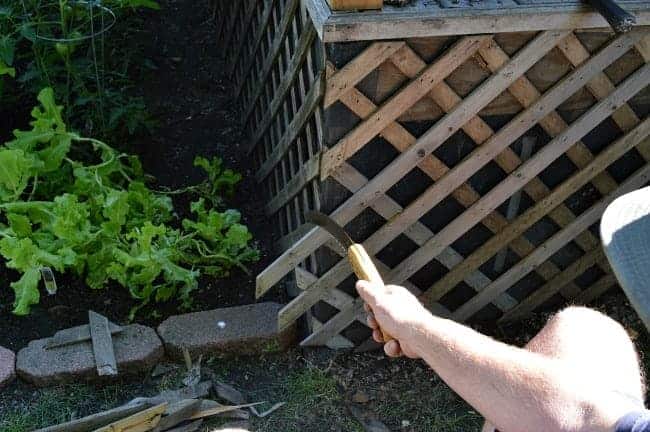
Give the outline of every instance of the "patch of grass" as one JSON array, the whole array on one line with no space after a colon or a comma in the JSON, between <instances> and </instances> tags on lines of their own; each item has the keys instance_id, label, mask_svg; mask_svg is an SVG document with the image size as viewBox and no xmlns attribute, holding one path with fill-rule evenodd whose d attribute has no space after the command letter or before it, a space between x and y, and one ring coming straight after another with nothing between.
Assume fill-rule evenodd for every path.
<instances>
[{"instance_id":1,"label":"patch of grass","mask_svg":"<svg viewBox=\"0 0 650 432\"><path fill-rule=\"evenodd\" d=\"M408 421L410 425L407 430L415 432L432 432L479 431L482 423L482 417L463 401L448 387L440 381L425 383L420 382L409 385L410 380L396 380L388 383L389 387L386 392L389 396L379 401L376 410L387 425L400 426L403 420Z\"/></svg>"},{"instance_id":2,"label":"patch of grass","mask_svg":"<svg viewBox=\"0 0 650 432\"><path fill-rule=\"evenodd\" d=\"M120 381L108 385L74 384L37 390L24 389L13 394L7 394L0 396L0 432L27 432L46 427L67 422L71 420L116 407L137 396L146 396L142 391L142 386L138 383Z\"/></svg>"},{"instance_id":3,"label":"patch of grass","mask_svg":"<svg viewBox=\"0 0 650 432\"><path fill-rule=\"evenodd\" d=\"M339 401L341 397L336 387L336 382L321 370L316 368L310 368L296 372L289 376L287 380L287 390L290 396L289 404L295 404L303 406L315 406L323 402L330 403Z\"/></svg>"},{"instance_id":4,"label":"patch of grass","mask_svg":"<svg viewBox=\"0 0 650 432\"><path fill-rule=\"evenodd\" d=\"M363 432L362 428L346 411L335 380L320 368L306 366L289 373L259 392L253 394L254 400L265 400L273 403L284 400L287 404L267 418L259 419L253 419L253 430L262 432L282 430L288 432L330 430L337 423L340 431ZM261 410L269 408L264 405Z\"/></svg>"},{"instance_id":5,"label":"patch of grass","mask_svg":"<svg viewBox=\"0 0 650 432\"><path fill-rule=\"evenodd\" d=\"M90 387L83 385L73 385L69 386L43 390L38 393L38 397L23 409L13 409L0 420L0 432L25 432L55 424L63 423L78 415L81 409L96 397Z\"/></svg>"}]
</instances>

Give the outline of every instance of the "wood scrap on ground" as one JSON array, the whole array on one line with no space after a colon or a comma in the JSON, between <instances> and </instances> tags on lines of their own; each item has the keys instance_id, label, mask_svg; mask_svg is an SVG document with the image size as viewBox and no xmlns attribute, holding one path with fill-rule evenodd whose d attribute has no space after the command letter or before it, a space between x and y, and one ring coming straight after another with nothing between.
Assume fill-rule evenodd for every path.
<instances>
[{"instance_id":1,"label":"wood scrap on ground","mask_svg":"<svg viewBox=\"0 0 650 432\"><path fill-rule=\"evenodd\" d=\"M161 419L163 414L166 410L168 405L167 403L163 403L114 422L101 428L95 430L95 432L145 432L150 431L157 426Z\"/></svg>"},{"instance_id":2,"label":"wood scrap on ground","mask_svg":"<svg viewBox=\"0 0 650 432\"><path fill-rule=\"evenodd\" d=\"M92 311L88 311L89 327L96 367L99 376L114 376L118 374L117 363L115 356L109 323L107 318L99 314Z\"/></svg>"},{"instance_id":3,"label":"wood scrap on ground","mask_svg":"<svg viewBox=\"0 0 650 432\"><path fill-rule=\"evenodd\" d=\"M40 429L34 432L84 432L94 430L109 424L113 422L137 413L151 407L151 404L143 403L132 405L118 407L110 410L94 414L83 418L70 421L62 424Z\"/></svg>"},{"instance_id":4,"label":"wood scrap on ground","mask_svg":"<svg viewBox=\"0 0 650 432\"><path fill-rule=\"evenodd\" d=\"M240 391L225 383L218 381L214 381L214 387L216 392L219 397L229 402L236 404L246 404L246 399ZM269 415L286 404L286 402L278 402L271 406L268 410L261 412L254 406L250 406L249 408L252 414L259 418L263 418Z\"/></svg>"},{"instance_id":5,"label":"wood scrap on ground","mask_svg":"<svg viewBox=\"0 0 650 432\"><path fill-rule=\"evenodd\" d=\"M153 432L162 432L180 424L189 419L192 415L198 411L201 405L201 401L197 399L188 399L169 405L159 423L153 430Z\"/></svg>"},{"instance_id":6,"label":"wood scrap on ground","mask_svg":"<svg viewBox=\"0 0 650 432\"><path fill-rule=\"evenodd\" d=\"M262 413L256 408L267 402L248 402L242 392L227 384L217 381L204 381L194 385L175 390L166 390L156 396L136 398L123 406L63 424L43 429L36 432L193 432L199 428L204 418L216 416L247 422L251 415L248 410L254 415L261 418L269 415L284 405L285 402L276 403ZM207 398L213 388L218 397L234 405L225 405ZM195 368L190 365L190 370Z\"/></svg>"},{"instance_id":7,"label":"wood scrap on ground","mask_svg":"<svg viewBox=\"0 0 650 432\"><path fill-rule=\"evenodd\" d=\"M56 332L46 345L46 349L51 349L74 344L91 340L91 337L89 325L85 325L62 330ZM123 328L109 321L109 328L112 335L118 334L123 331Z\"/></svg>"}]
</instances>

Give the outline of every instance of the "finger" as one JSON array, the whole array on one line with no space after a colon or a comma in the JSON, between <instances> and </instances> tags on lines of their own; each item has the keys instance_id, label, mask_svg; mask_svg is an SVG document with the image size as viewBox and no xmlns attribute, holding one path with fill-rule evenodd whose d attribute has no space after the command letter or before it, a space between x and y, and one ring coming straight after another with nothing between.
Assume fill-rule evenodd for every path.
<instances>
[{"instance_id":1,"label":"finger","mask_svg":"<svg viewBox=\"0 0 650 432\"><path fill-rule=\"evenodd\" d=\"M373 332L373 338L376 342L381 343L385 342L384 341L383 335L381 331L377 329L376 328Z\"/></svg>"},{"instance_id":2,"label":"finger","mask_svg":"<svg viewBox=\"0 0 650 432\"><path fill-rule=\"evenodd\" d=\"M368 314L367 317L367 323L370 328L374 329L378 329L379 327L379 325L375 318L373 314Z\"/></svg>"},{"instance_id":3,"label":"finger","mask_svg":"<svg viewBox=\"0 0 650 432\"><path fill-rule=\"evenodd\" d=\"M384 345L384 350L387 355L391 357L398 357L402 355L401 349L399 343L395 340L391 340Z\"/></svg>"},{"instance_id":4,"label":"finger","mask_svg":"<svg viewBox=\"0 0 650 432\"><path fill-rule=\"evenodd\" d=\"M368 305L371 309L377 303L376 296L379 291L380 286L382 288L384 287L376 284L371 284L370 282L362 280L358 280L356 284L356 288L360 296Z\"/></svg>"},{"instance_id":5,"label":"finger","mask_svg":"<svg viewBox=\"0 0 650 432\"><path fill-rule=\"evenodd\" d=\"M367 312L372 313L372 309L370 307L367 303L364 303L364 310Z\"/></svg>"},{"instance_id":6,"label":"finger","mask_svg":"<svg viewBox=\"0 0 650 432\"><path fill-rule=\"evenodd\" d=\"M412 359L416 359L420 357L412 350L407 346L402 346L400 343L400 348L403 354L407 357Z\"/></svg>"}]
</instances>

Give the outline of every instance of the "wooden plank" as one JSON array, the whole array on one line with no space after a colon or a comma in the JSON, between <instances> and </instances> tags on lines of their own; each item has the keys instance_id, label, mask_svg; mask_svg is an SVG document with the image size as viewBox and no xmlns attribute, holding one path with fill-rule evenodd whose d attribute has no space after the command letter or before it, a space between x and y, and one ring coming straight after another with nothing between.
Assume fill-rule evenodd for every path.
<instances>
[{"instance_id":1,"label":"wooden plank","mask_svg":"<svg viewBox=\"0 0 650 432\"><path fill-rule=\"evenodd\" d=\"M434 284L421 298L425 303L439 299L456 286L462 279L463 275L480 266L496 253L502 247L523 233L552 209L564 201L572 194L631 148L636 145L650 133L650 121L646 120L639 127L606 148L587 166L573 175L549 195L542 199L512 222L506 229L491 238L472 253L459 265Z\"/></svg>"},{"instance_id":2,"label":"wooden plank","mask_svg":"<svg viewBox=\"0 0 650 432\"><path fill-rule=\"evenodd\" d=\"M89 325L92 342L93 352L97 370L99 376L113 376L118 374L117 364L113 348L113 344L109 327L108 319L105 317L92 311L88 311Z\"/></svg>"},{"instance_id":3,"label":"wooden plank","mask_svg":"<svg viewBox=\"0 0 650 432\"><path fill-rule=\"evenodd\" d=\"M163 416L157 426L151 432L160 432L165 431L191 418L194 413L201 407L202 401L199 399L185 399L168 406Z\"/></svg>"},{"instance_id":4,"label":"wooden plank","mask_svg":"<svg viewBox=\"0 0 650 432\"><path fill-rule=\"evenodd\" d=\"M314 83L300 109L291 120L284 135L273 149L270 155L260 168L256 174L256 180L260 182L269 175L272 170L282 158L305 125L311 115L314 111L322 96L323 92L322 82L319 77Z\"/></svg>"},{"instance_id":5,"label":"wooden plank","mask_svg":"<svg viewBox=\"0 0 650 432\"><path fill-rule=\"evenodd\" d=\"M487 80L451 112L419 138L417 142L399 156L385 168L362 189L335 210L331 216L339 223L344 225L365 209L375 196L385 192L424 157L441 145L480 110L503 91L561 39L566 36L566 32L551 31L542 33L524 48L505 66L496 74ZM322 245L329 236L322 228L314 228L285 252L256 278L256 297L261 296L308 255Z\"/></svg>"},{"instance_id":6,"label":"wooden plank","mask_svg":"<svg viewBox=\"0 0 650 432\"><path fill-rule=\"evenodd\" d=\"M354 87L368 75L384 62L406 43L402 41L396 42L378 42L372 44L327 80L325 97L323 103L324 109L330 106L340 98L342 94Z\"/></svg>"},{"instance_id":7,"label":"wooden plank","mask_svg":"<svg viewBox=\"0 0 650 432\"><path fill-rule=\"evenodd\" d=\"M326 0L328 3L332 11L344 11L365 10L369 10L382 9L383 5L383 0Z\"/></svg>"},{"instance_id":8,"label":"wooden plank","mask_svg":"<svg viewBox=\"0 0 650 432\"><path fill-rule=\"evenodd\" d=\"M430 261L449 245L472 227L488 213L493 210L516 190L520 188L558 157L569 147L592 129L594 124L598 124L622 102L628 99L640 89L650 76L650 65L637 72L606 99L600 102L573 124L571 128L555 139L493 189L474 205L440 231L422 247L414 252L385 276L385 280L391 283L402 283ZM364 246L370 255L378 252L400 232L394 228L401 222L396 222L414 208L418 211L427 212L431 202L436 203L435 195L427 193L444 181L440 181L432 186L397 217L391 220L364 242ZM280 311L279 318L280 325L288 325L299 309L313 300L313 294L319 294L321 289L331 289L333 280L350 273L339 261L311 290L304 293ZM323 343L327 335L339 332L349 324L348 319L351 313L349 310L343 310L324 325L328 329L317 336L311 337L313 343ZM527 123L515 118L512 122L503 128L495 137L513 124L515 128L523 126L528 130ZM555 106L551 104L536 110L535 115L544 115ZM559 84L539 101L545 100L564 86ZM569 76L562 82L566 85L572 85L573 77ZM508 140L499 143L507 146ZM476 297L483 296L484 289ZM472 161L470 155L465 161ZM612 50L620 49L616 45ZM460 168L459 164L452 172ZM282 314L288 310L287 316ZM521 116L527 116L525 111ZM420 203L422 197L427 197ZM337 274L331 274L335 269ZM476 171L471 169L470 174Z\"/></svg>"},{"instance_id":9,"label":"wooden plank","mask_svg":"<svg viewBox=\"0 0 650 432\"><path fill-rule=\"evenodd\" d=\"M88 325L84 325L62 330L55 333L55 335L49 339L45 346L46 349L50 349L74 344L91 340L90 329ZM109 321L109 326L110 334L113 335L118 334L123 331L123 328Z\"/></svg>"},{"instance_id":10,"label":"wooden plank","mask_svg":"<svg viewBox=\"0 0 650 432\"><path fill-rule=\"evenodd\" d=\"M467 302L455 311L453 315L454 319L462 321L469 318L487 304L493 296L506 290L532 270L579 234L597 221L606 207L617 197L640 187L650 180L650 165L646 165L622 184L618 189L579 216L576 220L545 242L534 252L501 276L490 286Z\"/></svg>"},{"instance_id":11,"label":"wooden plank","mask_svg":"<svg viewBox=\"0 0 650 432\"><path fill-rule=\"evenodd\" d=\"M375 137L387 126L394 121L406 110L427 94L433 86L439 83L461 65L483 45L491 39L487 36L479 36L475 37L464 37L448 50L436 61L402 89L385 102L377 111L348 133L332 147L324 152L321 163L321 179L326 179L344 161L353 155Z\"/></svg>"},{"instance_id":12,"label":"wooden plank","mask_svg":"<svg viewBox=\"0 0 650 432\"><path fill-rule=\"evenodd\" d=\"M61 424L40 429L34 432L85 432L96 429L116 421L130 416L146 409L152 405L144 403L131 406L122 406L106 411L94 414L86 417Z\"/></svg>"},{"instance_id":13,"label":"wooden plank","mask_svg":"<svg viewBox=\"0 0 650 432\"><path fill-rule=\"evenodd\" d=\"M199 410L192 415L191 418L192 420L204 418L222 414L244 408L248 408L254 406L262 404L264 402L258 402L252 403L238 405L228 406L222 405Z\"/></svg>"},{"instance_id":14,"label":"wooden plank","mask_svg":"<svg viewBox=\"0 0 650 432\"><path fill-rule=\"evenodd\" d=\"M276 91L270 104L267 108L264 117L258 124L255 132L244 150L248 153L255 147L266 132L277 114L278 110L285 99L287 94L294 82L295 78L304 62L307 53L310 48L316 34L313 27L309 27L301 35L293 56L287 68L280 81L280 85ZM255 105L250 105L247 109L244 119L245 124Z\"/></svg>"},{"instance_id":15,"label":"wooden plank","mask_svg":"<svg viewBox=\"0 0 650 432\"><path fill-rule=\"evenodd\" d=\"M545 284L523 300L520 304L503 315L499 320L500 322L511 321L520 319L529 314L536 308L550 298L564 286L571 281L582 274L591 267L600 262L606 265L606 260L602 248L596 248L575 261L553 279Z\"/></svg>"},{"instance_id":16,"label":"wooden plank","mask_svg":"<svg viewBox=\"0 0 650 432\"><path fill-rule=\"evenodd\" d=\"M145 432L154 428L158 423L162 415L165 411L167 407L168 403L163 403L135 414L123 419L114 422L108 425L95 430L95 432Z\"/></svg>"},{"instance_id":17,"label":"wooden plank","mask_svg":"<svg viewBox=\"0 0 650 432\"><path fill-rule=\"evenodd\" d=\"M516 9L497 9L475 10L468 14L466 10L450 9L429 9L399 13L394 13L389 18L375 12L366 12L362 14L332 14L323 25L321 39L326 43L371 40L378 40L443 36L452 36L462 34L483 34L509 32L524 32L573 29L610 28L608 22L598 13L583 4L573 4L562 7L557 5L544 7L534 6L530 7L522 6ZM632 4L627 8L636 15L638 26L650 26L650 11L647 4Z\"/></svg>"}]
</instances>

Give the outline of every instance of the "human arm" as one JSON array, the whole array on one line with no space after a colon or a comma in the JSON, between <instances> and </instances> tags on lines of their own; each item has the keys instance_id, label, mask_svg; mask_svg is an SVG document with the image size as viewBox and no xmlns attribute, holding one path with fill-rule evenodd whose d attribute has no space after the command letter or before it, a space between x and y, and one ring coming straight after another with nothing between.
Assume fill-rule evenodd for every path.
<instances>
[{"instance_id":1,"label":"human arm","mask_svg":"<svg viewBox=\"0 0 650 432\"><path fill-rule=\"evenodd\" d=\"M584 376L560 360L501 343L458 323L431 315L414 296L402 287L372 285L361 281L356 287L375 315L369 318L369 325L376 329L378 324L397 339L384 345L387 354L395 356L403 353L410 357L421 357L456 392L502 432L535 431L612 431L619 418L638 407L628 400L600 387L596 378ZM381 341L380 334L375 332L374 338Z\"/></svg>"}]
</instances>

